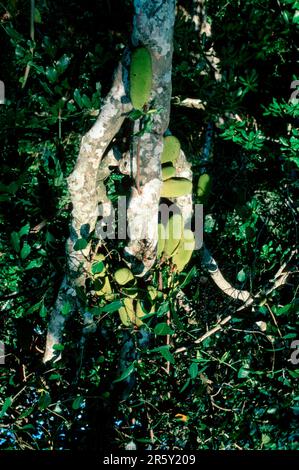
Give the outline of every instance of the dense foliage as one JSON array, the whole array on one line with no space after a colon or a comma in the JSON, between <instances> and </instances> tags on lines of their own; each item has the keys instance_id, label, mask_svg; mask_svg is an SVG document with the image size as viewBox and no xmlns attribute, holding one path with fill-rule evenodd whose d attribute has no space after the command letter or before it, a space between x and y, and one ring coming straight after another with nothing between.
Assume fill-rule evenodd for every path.
<instances>
[{"instance_id":1,"label":"dense foliage","mask_svg":"<svg viewBox=\"0 0 299 470\"><path fill-rule=\"evenodd\" d=\"M1 184L0 249L0 339L6 344L6 361L0 368L0 449L101 449L110 446L123 448L132 440L141 448L151 445L154 449L299 449L298 361L291 361L291 343L298 338L298 303L294 255L287 268L291 273L286 284L266 298L261 294L256 306L237 312L238 304L218 290L201 266L200 253L195 253L186 271L176 275L167 263L156 265L149 282L158 293L154 303L146 284L140 280L133 287L145 313L146 333L122 327L117 313L122 295L115 283L110 303L91 295L84 297L97 328L81 341L82 318L71 318L67 325L61 361L45 367L41 362L48 320L65 268L65 245L71 212L66 182L77 156L80 138L96 119L104 97L110 86L114 68L130 41L132 1L101 0L84 2L43 0L35 2L34 40L30 39L30 1L10 0L0 4L1 77L6 86L6 105L0 105ZM198 36L192 20L192 1L179 0L175 29L173 71L173 101L170 128L180 140L192 167L195 183L201 171L201 156L206 126L212 122L217 124L214 140L213 157L207 164L213 179L212 192L204 207L205 216L204 237L226 277L237 287L256 293L265 291L269 282L295 249L298 241L296 195L298 189L299 101L291 98L291 83L299 78L295 73L299 16L298 1L207 0L208 18L212 25L212 37ZM130 181L115 169L107 183L109 197L114 203L119 195L129 195ZM110 240L105 247L109 255L106 268L111 275L119 265L124 243ZM220 61L222 79L217 83L206 55L212 44ZM225 327L196 346L192 343L228 315L233 317ZM185 98L198 98L205 104L204 109L192 109L177 105ZM137 351L128 358L123 344L136 344ZM120 148L129 131L129 125L117 137ZM175 353L176 347L191 345L185 353ZM96 281L91 274L91 293ZM103 269L97 265L93 274ZM166 319L171 311L171 325Z\"/></svg>"}]
</instances>

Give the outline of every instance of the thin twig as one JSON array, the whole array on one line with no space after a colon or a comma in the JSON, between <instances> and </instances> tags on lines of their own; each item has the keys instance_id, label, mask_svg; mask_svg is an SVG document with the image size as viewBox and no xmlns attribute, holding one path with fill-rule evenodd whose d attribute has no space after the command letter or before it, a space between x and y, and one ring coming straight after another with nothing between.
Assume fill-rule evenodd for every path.
<instances>
[{"instance_id":1,"label":"thin twig","mask_svg":"<svg viewBox=\"0 0 299 470\"><path fill-rule=\"evenodd\" d=\"M275 316L273 312L268 303L265 303L266 306L269 311L274 323L276 326L280 337L282 337L282 334L279 327Z\"/></svg>"}]
</instances>

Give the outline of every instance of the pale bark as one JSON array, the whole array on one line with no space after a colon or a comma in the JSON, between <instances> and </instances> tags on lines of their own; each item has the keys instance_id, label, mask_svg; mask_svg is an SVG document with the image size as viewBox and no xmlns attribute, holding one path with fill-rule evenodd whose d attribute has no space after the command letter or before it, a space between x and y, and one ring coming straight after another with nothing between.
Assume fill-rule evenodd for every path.
<instances>
[{"instance_id":1,"label":"pale bark","mask_svg":"<svg viewBox=\"0 0 299 470\"><path fill-rule=\"evenodd\" d=\"M73 208L72 213L72 221L69 238L66 243L67 263L67 271L60 288L50 319L44 356L44 362L51 360L55 354L54 345L61 342L64 325L69 315L81 309L80 303L78 302L76 288L84 288L87 274L90 268L90 244L83 250L75 251L74 246L77 240L88 236L95 228L99 212L98 203L107 203L105 187L98 184L98 174L99 166L107 148L115 135L119 130L125 118L125 114L131 110L132 106L126 95L125 82L126 71L121 63L119 64L115 76L113 85L110 92L106 98L98 118L93 126L82 139L79 154L74 169L68 179L68 187ZM64 306L68 304L67 314L62 314Z\"/></svg>"},{"instance_id":2,"label":"pale bark","mask_svg":"<svg viewBox=\"0 0 299 470\"><path fill-rule=\"evenodd\" d=\"M161 167L160 158L163 148L163 135L168 127L170 110L173 42L173 31L175 16L175 0L134 0L136 14L134 18L132 41L134 46L144 46L150 51L152 59L153 86L149 104L150 108L157 110L152 116L153 124L151 132L133 138L133 157L135 162L139 152L140 164L140 173L139 177L140 191L133 187L127 214L129 243L125 251L126 258L135 273L142 276L151 268L155 261L158 236L157 226L158 220L161 179ZM135 126L136 131L139 127L138 121Z\"/></svg>"}]
</instances>

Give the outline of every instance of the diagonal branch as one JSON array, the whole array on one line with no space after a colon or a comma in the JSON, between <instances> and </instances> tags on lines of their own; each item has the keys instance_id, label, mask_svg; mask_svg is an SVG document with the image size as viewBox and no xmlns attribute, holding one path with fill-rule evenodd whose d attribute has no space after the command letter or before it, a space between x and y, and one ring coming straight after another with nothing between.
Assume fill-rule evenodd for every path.
<instances>
[{"instance_id":1,"label":"diagonal branch","mask_svg":"<svg viewBox=\"0 0 299 470\"><path fill-rule=\"evenodd\" d=\"M85 286L86 277L90 267L90 242L84 250L75 250L74 247L77 240L81 238L87 239L90 234L95 228L99 212L98 207L99 200L103 201L105 195L103 187L100 195L97 183L98 169L102 159L110 143L121 127L126 115L132 108L130 101L126 98L127 92L127 72L125 66L120 63L116 71L113 86L106 98L97 120L91 129L83 136L78 157L74 169L68 179L68 186L73 209L70 236L66 243L67 265L67 272L62 282L51 316L49 324L44 357L44 362L52 359L55 353L53 345L60 343L66 319L73 313L81 308L77 298L77 289Z\"/></svg>"}]
</instances>

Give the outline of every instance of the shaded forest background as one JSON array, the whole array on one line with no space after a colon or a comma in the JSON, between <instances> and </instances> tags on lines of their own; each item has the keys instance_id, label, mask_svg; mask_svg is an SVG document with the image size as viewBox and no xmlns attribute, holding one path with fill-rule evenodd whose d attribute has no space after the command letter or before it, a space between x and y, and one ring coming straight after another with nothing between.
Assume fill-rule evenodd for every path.
<instances>
[{"instance_id":1,"label":"shaded forest background","mask_svg":"<svg viewBox=\"0 0 299 470\"><path fill-rule=\"evenodd\" d=\"M177 302L177 288L169 288L161 301L158 314L160 318L171 307L174 349L192 343L229 314L233 318L223 329L182 354L165 353L165 335L153 335L146 347L140 349L133 387L127 381L113 382L119 377L124 334L116 311L99 309L92 312L97 318L97 331L88 336L83 351L80 346L82 319L75 316L68 321L61 361L47 366L41 364L49 315L65 270L65 241L68 236L71 210L66 183L77 157L81 137L95 122L104 97L110 88L114 70L130 40L133 7L131 1L103 0L81 2L42 0L35 2L34 41L30 39L30 1L12 0L0 3L1 80L5 83L6 103L0 106L1 181L0 186L0 338L6 345L5 365L0 365L0 449L101 449L111 447L124 448L132 439L139 448L168 449L299 449L298 354L293 361L291 343L298 338L298 303L295 256L287 265L290 275L286 284L266 298L261 294L256 306L236 313L238 304L218 290L202 267L200 253L195 252L186 272L176 278L189 306ZM212 193L204 206L204 237L225 276L237 287L256 293L267 289L268 283L295 249L298 241L296 196L298 192L299 106L297 99L291 99L291 83L298 79L298 44L299 2L291 0L270 1L206 0L207 17L212 26L212 37L199 36L192 18L195 13L192 1L178 0L174 44L171 130L179 139L194 172L194 188L201 171L201 158L207 126L214 122L213 155L206 166L213 179ZM115 169L107 182L109 198L114 202L119 195L129 195L130 180ZM219 59L222 78L217 83L206 55L212 44ZM185 98L194 98L204 103L203 109L193 109L180 105ZM110 240L109 248L117 254L124 245ZM116 138L120 146L130 128L126 126ZM170 374L165 372L165 360L171 363ZM28 62L30 66L28 78L24 79ZM118 263L116 254L111 263Z\"/></svg>"}]
</instances>

